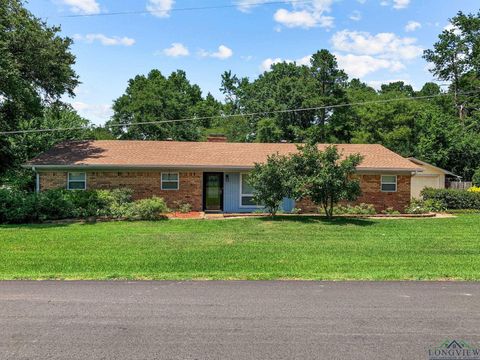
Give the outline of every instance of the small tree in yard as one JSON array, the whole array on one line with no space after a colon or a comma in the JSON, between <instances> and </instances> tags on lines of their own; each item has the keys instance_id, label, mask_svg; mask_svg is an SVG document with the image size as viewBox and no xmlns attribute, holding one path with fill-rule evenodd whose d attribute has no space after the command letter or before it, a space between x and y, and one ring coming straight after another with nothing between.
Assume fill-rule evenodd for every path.
<instances>
[{"instance_id":1,"label":"small tree in yard","mask_svg":"<svg viewBox=\"0 0 480 360\"><path fill-rule=\"evenodd\" d=\"M254 169L250 172L248 182L254 189L254 197L256 202L264 205L267 210L272 216L276 214L282 202L283 198L291 196L291 186L289 183L290 175L288 170L289 166L289 159L285 156L281 156L276 154L268 157L267 162L262 164L255 164Z\"/></svg>"},{"instance_id":2,"label":"small tree in yard","mask_svg":"<svg viewBox=\"0 0 480 360\"><path fill-rule=\"evenodd\" d=\"M315 204L323 208L327 217L332 218L334 205L343 200L354 201L361 193L360 186L358 180L352 178L356 168L362 162L362 157L358 154L350 155L343 159L335 146L329 146L324 151L320 151L316 144L309 144L299 147L299 152L291 156L290 163L291 175L293 178L293 192L296 198L308 198Z\"/></svg>"}]
</instances>

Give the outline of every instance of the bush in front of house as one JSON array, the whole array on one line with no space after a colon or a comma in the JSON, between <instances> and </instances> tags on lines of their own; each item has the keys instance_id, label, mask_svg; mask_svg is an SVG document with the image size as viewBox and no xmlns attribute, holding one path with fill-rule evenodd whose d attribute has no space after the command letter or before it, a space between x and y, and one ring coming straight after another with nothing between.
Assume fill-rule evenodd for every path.
<instances>
[{"instance_id":1,"label":"bush in front of house","mask_svg":"<svg viewBox=\"0 0 480 360\"><path fill-rule=\"evenodd\" d=\"M0 191L0 223L18 223L36 221L37 219L37 210L36 212L37 204L36 197L25 191L15 190L7 188L2 188Z\"/></svg>"},{"instance_id":2,"label":"bush in front of house","mask_svg":"<svg viewBox=\"0 0 480 360\"><path fill-rule=\"evenodd\" d=\"M405 213L410 214L425 214L435 212L441 212L446 210L446 209L441 201L434 199L412 199L409 205L405 209Z\"/></svg>"},{"instance_id":3,"label":"bush in front of house","mask_svg":"<svg viewBox=\"0 0 480 360\"><path fill-rule=\"evenodd\" d=\"M439 189L427 188L421 191L421 195L424 200L435 200L440 202L445 209L480 209L480 193L467 191L468 190L450 189Z\"/></svg>"},{"instance_id":4,"label":"bush in front of house","mask_svg":"<svg viewBox=\"0 0 480 360\"><path fill-rule=\"evenodd\" d=\"M129 204L126 208L125 217L130 220L155 220L166 219L165 213L170 211L167 206L163 198L155 197L151 197L153 198L139 200Z\"/></svg>"},{"instance_id":5,"label":"bush in front of house","mask_svg":"<svg viewBox=\"0 0 480 360\"><path fill-rule=\"evenodd\" d=\"M71 191L60 189L47 191L39 193L34 193L6 188L0 190L0 223L23 223L74 218L83 218L99 216L105 216L115 218L125 218L133 220L159 220L168 209L163 199L159 198L132 201L132 190L128 189L103 190Z\"/></svg>"},{"instance_id":6,"label":"bush in front of house","mask_svg":"<svg viewBox=\"0 0 480 360\"><path fill-rule=\"evenodd\" d=\"M371 204L360 203L362 204L354 205L339 205L334 207L333 213L337 215L375 215L376 213L375 207Z\"/></svg>"}]
</instances>

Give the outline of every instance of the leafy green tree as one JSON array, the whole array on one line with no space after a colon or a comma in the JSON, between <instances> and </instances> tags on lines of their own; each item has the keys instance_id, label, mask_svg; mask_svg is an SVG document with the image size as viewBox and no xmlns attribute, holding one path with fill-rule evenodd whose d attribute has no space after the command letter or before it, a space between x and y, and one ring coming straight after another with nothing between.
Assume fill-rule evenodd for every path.
<instances>
[{"instance_id":1,"label":"leafy green tree","mask_svg":"<svg viewBox=\"0 0 480 360\"><path fill-rule=\"evenodd\" d=\"M259 121L257 127L257 141L265 143L273 143L278 142L282 140L282 132L280 128L275 124L275 119L270 118L266 118Z\"/></svg>"},{"instance_id":2,"label":"leafy green tree","mask_svg":"<svg viewBox=\"0 0 480 360\"><path fill-rule=\"evenodd\" d=\"M462 120L473 110L478 110L471 104L471 100L478 100L478 94L468 94L469 85L472 81L477 83L480 72L480 12L476 14L465 14L460 12L450 20L452 27L443 31L439 36L439 40L433 45L433 49L424 50L424 58L433 65L431 71L438 79L451 82L450 88L454 97L454 102L458 115Z\"/></svg>"},{"instance_id":3,"label":"leafy green tree","mask_svg":"<svg viewBox=\"0 0 480 360\"><path fill-rule=\"evenodd\" d=\"M71 39L59 36L60 28L55 26L49 26L43 21L33 16L24 6L22 0L0 0L0 131L11 131L19 129L19 122L42 116L42 111L46 105L57 102L63 94L73 95L75 87L79 84L78 79L72 67L75 62L75 56L70 52ZM16 156L7 137L1 136L0 141L0 174L8 168L18 163Z\"/></svg>"},{"instance_id":4,"label":"leafy green tree","mask_svg":"<svg viewBox=\"0 0 480 360\"><path fill-rule=\"evenodd\" d=\"M119 139L136 139L163 140L170 138L177 140L199 140L202 130L202 120L196 120L168 122L172 120L199 118L206 115L210 116L218 110L211 106L213 97L208 97L206 101L202 98L201 91L198 85L192 85L188 80L184 71L179 70L166 77L157 70L153 70L146 76L139 75L129 81L125 94L115 100L113 105L114 115L107 125L127 125L112 127L112 133Z\"/></svg>"},{"instance_id":5,"label":"leafy green tree","mask_svg":"<svg viewBox=\"0 0 480 360\"><path fill-rule=\"evenodd\" d=\"M346 86L348 77L343 70L339 69L335 57L326 50L321 50L312 55L309 66L284 62L275 64L253 81L246 78L239 78L230 72L225 72L222 76L222 85L221 90L225 96L227 113L241 114L254 113L259 116L251 116L247 134L255 134L251 140L270 141L270 136L264 137L266 122L262 121L262 135L259 134L260 121L266 117L272 119L275 125L281 132L279 138L292 141L303 141L310 138L320 141L347 141L352 128L348 115L350 110L346 107L342 108L324 109L310 109L327 105L347 103ZM304 109L301 111L287 111L291 109ZM267 124L271 130L272 121Z\"/></svg>"},{"instance_id":6,"label":"leafy green tree","mask_svg":"<svg viewBox=\"0 0 480 360\"><path fill-rule=\"evenodd\" d=\"M289 161L288 157L275 154L268 157L266 162L261 164L255 164L254 168L249 174L249 183L254 189L254 198L257 203L264 205L267 210L272 216L276 214L279 209L284 198L289 197L292 195L290 180Z\"/></svg>"},{"instance_id":7,"label":"leafy green tree","mask_svg":"<svg viewBox=\"0 0 480 360\"><path fill-rule=\"evenodd\" d=\"M333 209L336 204L343 200L354 201L361 193L359 181L353 178L356 168L362 162L362 157L358 154L348 156L343 159L336 146L329 146L323 151L319 150L316 144L311 143L300 147L299 152L291 156L290 174L293 180L293 193L296 198L308 198L315 204L323 208L327 217L331 218L333 214Z\"/></svg>"},{"instance_id":8,"label":"leafy green tree","mask_svg":"<svg viewBox=\"0 0 480 360\"><path fill-rule=\"evenodd\" d=\"M58 143L63 141L93 139L97 138L96 130L90 127L90 122L77 114L69 105L65 105L61 103L57 103L44 109L40 117L28 118L19 119L17 130L45 129L72 129L68 130L39 132L29 132L13 135L8 137L9 147L15 155L15 160L18 165L22 164L43 152L48 150ZM0 178L0 183L15 188L23 190L34 190L34 173L30 170L23 169L19 166L14 166L7 169Z\"/></svg>"},{"instance_id":9,"label":"leafy green tree","mask_svg":"<svg viewBox=\"0 0 480 360\"><path fill-rule=\"evenodd\" d=\"M480 187L480 166L474 173L473 177L472 178L472 182L474 186L479 187Z\"/></svg>"}]
</instances>

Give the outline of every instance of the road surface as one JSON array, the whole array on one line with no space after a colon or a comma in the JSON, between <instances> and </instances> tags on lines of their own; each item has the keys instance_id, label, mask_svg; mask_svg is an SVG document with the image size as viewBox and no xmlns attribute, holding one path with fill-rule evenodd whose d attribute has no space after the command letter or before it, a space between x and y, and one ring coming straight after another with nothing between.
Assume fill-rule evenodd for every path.
<instances>
[{"instance_id":1,"label":"road surface","mask_svg":"<svg viewBox=\"0 0 480 360\"><path fill-rule=\"evenodd\" d=\"M480 342L480 283L448 282L315 282L275 281L249 282L243 281L221 282L45 282L14 281L0 283L0 359L271 359L428 359L428 350L440 345L445 339L460 339L476 345Z\"/></svg>"}]
</instances>

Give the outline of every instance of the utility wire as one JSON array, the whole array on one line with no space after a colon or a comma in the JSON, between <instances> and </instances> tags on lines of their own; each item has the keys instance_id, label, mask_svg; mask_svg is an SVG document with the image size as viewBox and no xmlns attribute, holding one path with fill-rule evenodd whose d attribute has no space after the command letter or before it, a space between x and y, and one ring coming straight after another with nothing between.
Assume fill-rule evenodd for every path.
<instances>
[{"instance_id":1,"label":"utility wire","mask_svg":"<svg viewBox=\"0 0 480 360\"><path fill-rule=\"evenodd\" d=\"M429 99L446 96L453 96L453 94L445 93L440 93L440 94L411 97L397 98L348 103L328 105L314 107L278 110L264 111L241 114L233 114L199 117L176 119L167 120L149 121L132 123L110 124L105 127L107 128L120 127L126 127L142 125L152 125L166 123L173 123L191 121L197 121L220 118L225 119L237 117L250 117L271 114L280 114L329 109L341 108L355 106L361 106L375 104L380 104L401 101L407 101ZM72 127L70 128L57 128L35 129L7 131L0 132L0 135L9 135L63 131L86 130L91 130L97 127ZM479 94L480 90L476 90L457 94L457 96L460 95Z\"/></svg>"},{"instance_id":2,"label":"utility wire","mask_svg":"<svg viewBox=\"0 0 480 360\"><path fill-rule=\"evenodd\" d=\"M173 8L169 10L147 10L127 11L111 12L107 13L85 14L76 14L57 16L63 18L71 18L90 17L107 16L130 15L137 15L153 13L176 12L188 11L207 10L221 9L243 7L273 5L278 5L287 4L287 1L274 1L242 3L243 4L235 3L237 4L219 5L205 6L193 7ZM314 0L297 0L295 3L305 4L306 3L312 3Z\"/></svg>"}]
</instances>

